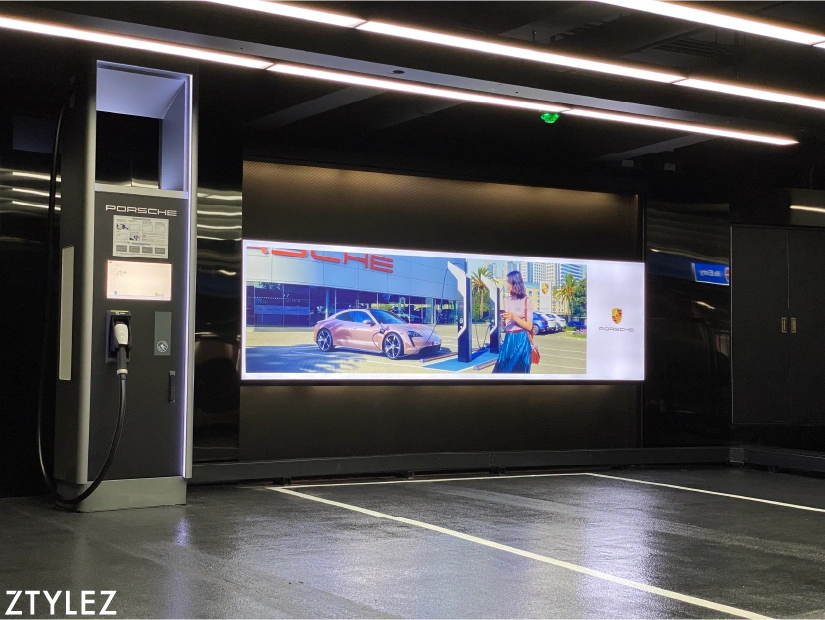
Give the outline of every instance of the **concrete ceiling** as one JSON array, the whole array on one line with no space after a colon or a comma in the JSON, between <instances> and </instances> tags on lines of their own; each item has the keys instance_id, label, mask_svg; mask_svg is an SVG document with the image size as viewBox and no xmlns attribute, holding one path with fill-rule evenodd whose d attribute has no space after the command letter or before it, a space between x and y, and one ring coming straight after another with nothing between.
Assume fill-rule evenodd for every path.
<instances>
[{"instance_id":1,"label":"concrete ceiling","mask_svg":"<svg viewBox=\"0 0 825 620\"><path fill-rule=\"evenodd\" d=\"M398 40L367 33L257 14L208 3L178 2L141 2L4 3L2 10L69 24L386 77L403 70L403 79L466 89L690 121L795 135L804 143L796 152L818 153L825 137L821 111L713 95L668 85L612 77ZM825 51L711 28L697 28L695 24L625 10L594 2L441 2L437 3L339 2L311 4L322 9L461 34L619 62L632 62L699 75L815 94L822 87L817 77ZM425 129L451 139L465 134L461 119L473 119L473 133L483 133L491 144L511 140L540 149L536 135L552 136L554 152L588 161L610 162L676 152L700 164L716 154L734 152L769 158L775 150L665 131L613 127L608 124L567 118L550 129L531 115L529 122L509 118L530 112L480 110L474 106L323 83L247 70L204 67L204 71L222 75L227 79L225 101L231 100L233 119L261 139L298 140L296 134L331 142L330 131L361 143L426 142L418 134ZM751 12L819 28L825 13L819 3L738 2L731 8L725 3L713 3L740 12ZM246 92L256 88L267 96L250 99ZM504 126L519 134L501 136ZM708 152L709 144L722 145Z\"/></svg>"}]
</instances>

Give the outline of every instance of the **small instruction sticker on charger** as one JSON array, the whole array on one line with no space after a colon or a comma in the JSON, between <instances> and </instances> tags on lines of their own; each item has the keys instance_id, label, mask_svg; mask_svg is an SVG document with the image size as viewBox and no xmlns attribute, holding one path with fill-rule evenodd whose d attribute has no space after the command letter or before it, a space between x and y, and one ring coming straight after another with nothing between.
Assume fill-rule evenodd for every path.
<instances>
[{"instance_id":1,"label":"small instruction sticker on charger","mask_svg":"<svg viewBox=\"0 0 825 620\"><path fill-rule=\"evenodd\" d=\"M169 224L168 220L155 218L113 215L113 256L120 257L134 257L164 259L168 259L168 248Z\"/></svg>"}]
</instances>

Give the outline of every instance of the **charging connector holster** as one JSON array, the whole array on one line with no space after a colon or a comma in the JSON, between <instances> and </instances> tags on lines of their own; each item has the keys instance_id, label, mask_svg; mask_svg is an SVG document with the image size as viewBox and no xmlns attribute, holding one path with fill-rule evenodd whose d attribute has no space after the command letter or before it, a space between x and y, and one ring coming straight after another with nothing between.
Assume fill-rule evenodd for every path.
<instances>
[{"instance_id":1,"label":"charging connector holster","mask_svg":"<svg viewBox=\"0 0 825 620\"><path fill-rule=\"evenodd\" d=\"M132 343L131 314L129 311L107 310L106 333L106 359L107 363L117 363L118 344L115 338L114 327L117 323L125 323L129 332L128 344L126 346L126 362L130 361L130 355Z\"/></svg>"}]
</instances>

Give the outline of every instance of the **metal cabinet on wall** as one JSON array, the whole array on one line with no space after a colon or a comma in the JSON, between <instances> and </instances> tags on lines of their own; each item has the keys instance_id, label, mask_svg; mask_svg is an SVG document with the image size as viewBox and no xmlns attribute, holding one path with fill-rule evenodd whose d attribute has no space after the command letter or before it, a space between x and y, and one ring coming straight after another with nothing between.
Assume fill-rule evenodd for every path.
<instances>
[{"instance_id":1,"label":"metal cabinet on wall","mask_svg":"<svg viewBox=\"0 0 825 620\"><path fill-rule=\"evenodd\" d=\"M825 277L822 268L825 263L825 231L794 229L734 227L732 233L732 371L734 424L768 424L825 425L825 287Z\"/></svg>"}]
</instances>

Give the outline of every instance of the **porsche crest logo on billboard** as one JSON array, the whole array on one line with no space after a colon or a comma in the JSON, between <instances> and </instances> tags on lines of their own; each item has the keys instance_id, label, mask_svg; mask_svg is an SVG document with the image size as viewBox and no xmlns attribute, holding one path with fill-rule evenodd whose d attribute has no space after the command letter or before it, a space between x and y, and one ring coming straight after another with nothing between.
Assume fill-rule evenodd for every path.
<instances>
[{"instance_id":1,"label":"porsche crest logo on billboard","mask_svg":"<svg viewBox=\"0 0 825 620\"><path fill-rule=\"evenodd\" d=\"M636 328L632 327L623 327L605 326L600 326L597 330L604 332L612 332L619 333L623 332L634 333ZM623 318L623 312L622 308L614 307L611 311L611 317L614 324L619 325Z\"/></svg>"}]
</instances>

